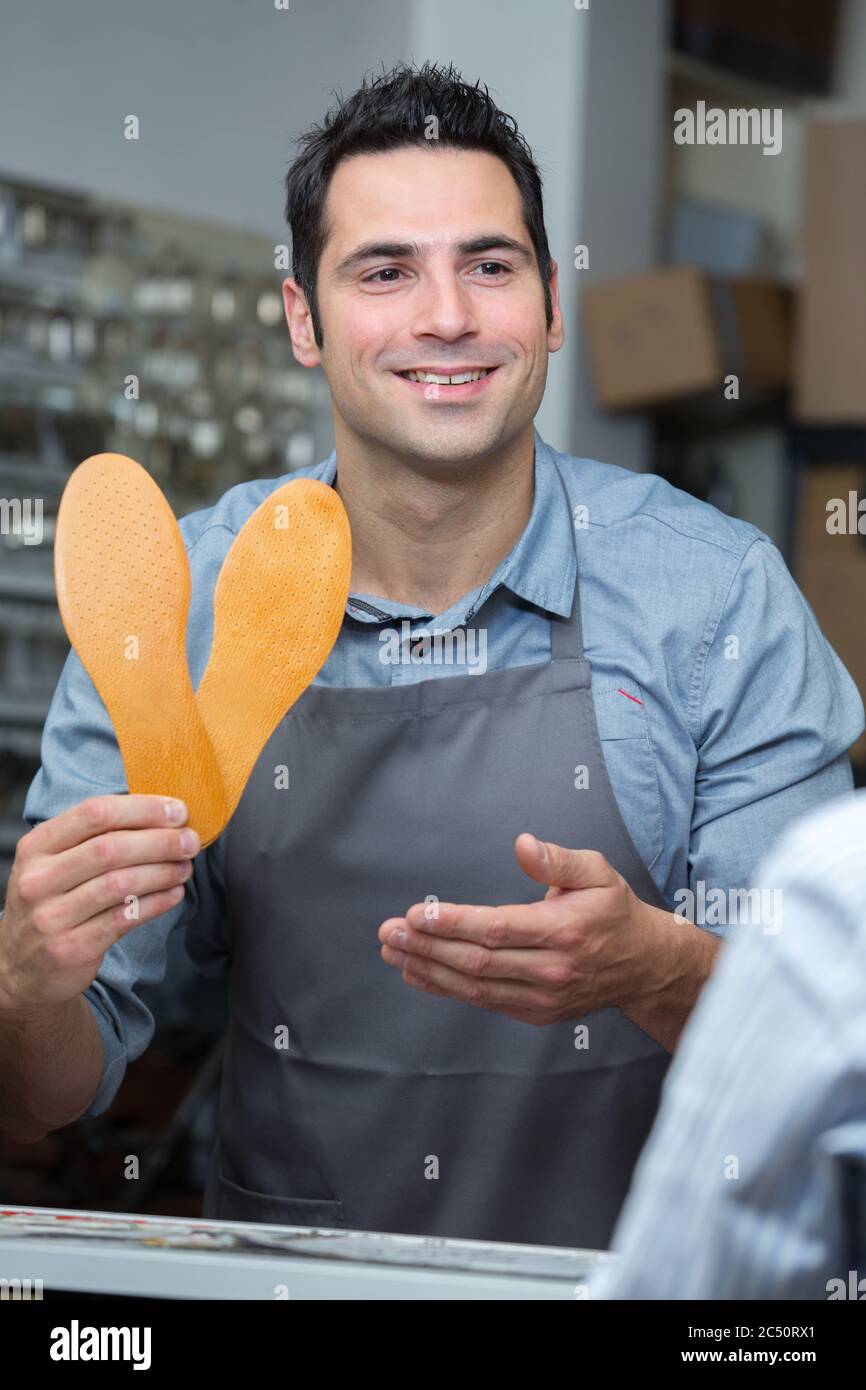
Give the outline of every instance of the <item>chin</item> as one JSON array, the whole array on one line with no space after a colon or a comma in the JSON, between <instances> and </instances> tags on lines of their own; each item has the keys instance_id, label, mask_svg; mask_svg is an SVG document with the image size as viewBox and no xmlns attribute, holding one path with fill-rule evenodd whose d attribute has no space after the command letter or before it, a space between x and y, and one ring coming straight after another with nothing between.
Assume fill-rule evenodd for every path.
<instances>
[{"instance_id":1,"label":"chin","mask_svg":"<svg viewBox=\"0 0 866 1390\"><path fill-rule=\"evenodd\" d=\"M496 423L444 422L439 421L427 428L407 430L404 422L380 440L382 445L398 454L442 465L454 464L459 465L494 448L501 438L501 432Z\"/></svg>"}]
</instances>

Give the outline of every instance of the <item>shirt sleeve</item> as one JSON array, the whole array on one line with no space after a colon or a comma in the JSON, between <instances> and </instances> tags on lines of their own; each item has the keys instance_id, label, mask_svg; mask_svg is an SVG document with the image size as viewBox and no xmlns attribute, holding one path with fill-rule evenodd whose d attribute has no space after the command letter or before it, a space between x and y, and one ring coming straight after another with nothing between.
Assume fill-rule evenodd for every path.
<instances>
[{"instance_id":1,"label":"shirt sleeve","mask_svg":"<svg viewBox=\"0 0 866 1390\"><path fill-rule=\"evenodd\" d=\"M866 1252L866 1121L862 1102L866 1083L866 929L862 907L866 889L866 793L842 798L789 831L754 877L760 892L778 894L782 909L772 930L740 925L729 939L683 1035L663 1089L662 1105L612 1240L620 1262L601 1271L591 1283L592 1298L681 1299L828 1298Z\"/></svg>"},{"instance_id":2,"label":"shirt sleeve","mask_svg":"<svg viewBox=\"0 0 866 1390\"><path fill-rule=\"evenodd\" d=\"M775 544L759 532L746 550L709 620L703 649L693 679L698 756L689 850L689 881L693 892L702 881L705 890L748 885L757 860L796 817L853 788L853 780L847 751L866 726L863 703L854 681L820 630L815 614L796 584Z\"/></svg>"},{"instance_id":3,"label":"shirt sleeve","mask_svg":"<svg viewBox=\"0 0 866 1390\"><path fill-rule=\"evenodd\" d=\"M73 648L68 655L50 705L42 733L41 764L27 794L22 817L29 828L95 795L128 791L122 760L107 710ZM196 898L193 877L186 883L187 896L170 912L135 927L105 953L97 977L84 994L92 1010L102 1038L105 1053L102 1080L86 1116L100 1114L110 1105L124 1077L127 1062L143 1054L154 1033L154 1017L135 991L143 985L159 983L165 974L167 936L189 911Z\"/></svg>"}]
</instances>

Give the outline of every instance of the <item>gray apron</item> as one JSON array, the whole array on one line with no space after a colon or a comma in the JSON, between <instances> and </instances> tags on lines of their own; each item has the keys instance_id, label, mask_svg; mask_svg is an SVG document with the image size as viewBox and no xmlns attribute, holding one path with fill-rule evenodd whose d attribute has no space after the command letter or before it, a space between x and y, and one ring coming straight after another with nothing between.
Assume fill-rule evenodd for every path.
<instances>
[{"instance_id":1,"label":"gray apron","mask_svg":"<svg viewBox=\"0 0 866 1390\"><path fill-rule=\"evenodd\" d=\"M529 903L544 898L545 888L523 874L514 860L513 839L524 830L567 847L599 849L642 900L665 906L621 818L603 761L582 638L578 578L570 619L553 616L551 662L381 688L308 687L269 739L226 831L225 880L230 961L230 1015L221 1088L219 1129L202 1210L206 1217L600 1248L606 1247L643 1145L653 1124L670 1055L615 1007L588 1015L588 1047L576 1047L578 1019L540 1027L412 988L380 957L380 922L428 898L471 904ZM588 787L575 788L575 767L588 768Z\"/></svg>"}]
</instances>

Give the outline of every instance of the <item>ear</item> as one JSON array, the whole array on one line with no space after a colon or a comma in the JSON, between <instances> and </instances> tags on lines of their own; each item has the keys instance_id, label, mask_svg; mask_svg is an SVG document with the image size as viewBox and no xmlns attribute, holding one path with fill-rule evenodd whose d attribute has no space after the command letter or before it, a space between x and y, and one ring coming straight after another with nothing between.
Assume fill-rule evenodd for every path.
<instances>
[{"instance_id":1,"label":"ear","mask_svg":"<svg viewBox=\"0 0 866 1390\"><path fill-rule=\"evenodd\" d=\"M560 303L558 273L558 265L557 261L552 261L552 268L550 288L552 311L552 323L547 335L549 352L556 352L561 348L565 340L564 325Z\"/></svg>"},{"instance_id":2,"label":"ear","mask_svg":"<svg viewBox=\"0 0 866 1390\"><path fill-rule=\"evenodd\" d=\"M304 294L294 278L288 276L282 283L282 292L285 316L292 343L293 354L300 365L307 367L321 366L321 357L313 332L312 317Z\"/></svg>"}]
</instances>

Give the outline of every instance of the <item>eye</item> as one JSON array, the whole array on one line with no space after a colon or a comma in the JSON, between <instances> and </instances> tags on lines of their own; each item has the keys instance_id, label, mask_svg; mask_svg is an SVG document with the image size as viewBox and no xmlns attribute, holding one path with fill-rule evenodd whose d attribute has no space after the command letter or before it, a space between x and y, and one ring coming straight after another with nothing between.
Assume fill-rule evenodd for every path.
<instances>
[{"instance_id":1,"label":"eye","mask_svg":"<svg viewBox=\"0 0 866 1390\"><path fill-rule=\"evenodd\" d=\"M480 266L495 267L499 273L500 272L510 273L509 268L498 262L494 261L487 261L480 263ZM493 278L489 276L483 276L480 278Z\"/></svg>"},{"instance_id":2,"label":"eye","mask_svg":"<svg viewBox=\"0 0 866 1390\"><path fill-rule=\"evenodd\" d=\"M362 283L372 283L376 282L376 277L380 275L394 275L402 273L397 267L386 267L373 273L362 280ZM391 281L378 281L378 283L394 283Z\"/></svg>"}]
</instances>

